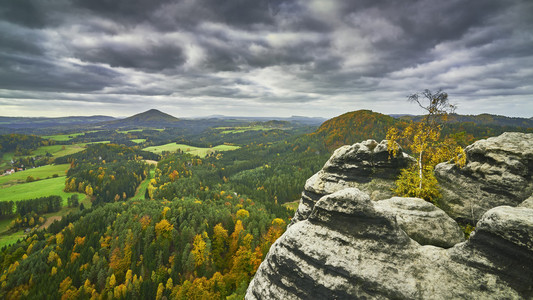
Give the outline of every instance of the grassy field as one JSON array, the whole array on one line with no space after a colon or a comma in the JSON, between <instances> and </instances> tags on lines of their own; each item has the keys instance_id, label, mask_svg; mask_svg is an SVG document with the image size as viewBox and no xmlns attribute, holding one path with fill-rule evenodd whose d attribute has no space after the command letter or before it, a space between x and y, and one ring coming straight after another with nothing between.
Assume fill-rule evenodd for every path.
<instances>
[{"instance_id":1,"label":"grassy field","mask_svg":"<svg viewBox=\"0 0 533 300\"><path fill-rule=\"evenodd\" d=\"M144 197L151 178L153 178L155 174L155 170L150 170L150 177L146 179L141 183L137 189L136 193L134 197L131 198L134 200L142 200L146 199Z\"/></svg>"},{"instance_id":2,"label":"grassy field","mask_svg":"<svg viewBox=\"0 0 533 300\"><path fill-rule=\"evenodd\" d=\"M6 168L11 165L10 164L11 159L15 158L14 157L14 152L7 152L9 153L4 153L1 158L0 163L0 168Z\"/></svg>"},{"instance_id":3,"label":"grassy field","mask_svg":"<svg viewBox=\"0 0 533 300\"><path fill-rule=\"evenodd\" d=\"M46 153L50 153L51 154L55 157L60 157L76 153L81 151L85 149L85 143L78 143L80 144L66 145L57 145L45 146L41 147L34 151L33 152L32 156L42 155L46 155Z\"/></svg>"},{"instance_id":4,"label":"grassy field","mask_svg":"<svg viewBox=\"0 0 533 300\"><path fill-rule=\"evenodd\" d=\"M155 153L160 155L163 151L174 152L179 149L184 152L202 157L204 157L209 153L216 151L225 151L234 150L240 148L239 146L221 145L216 146L211 148L205 148L195 147L182 144L171 143L163 145L148 147L143 149L143 150Z\"/></svg>"},{"instance_id":5,"label":"grassy field","mask_svg":"<svg viewBox=\"0 0 533 300\"><path fill-rule=\"evenodd\" d=\"M288 202L281 205L285 207L288 209L293 210L291 211L296 211L299 205L300 200L295 200L297 201Z\"/></svg>"},{"instance_id":6,"label":"grassy field","mask_svg":"<svg viewBox=\"0 0 533 300\"><path fill-rule=\"evenodd\" d=\"M0 187L7 185L12 185L20 183L25 183L27 177L31 176L35 179L39 178L44 179L52 176L56 174L60 177L66 176L66 172L70 165L68 164L61 164L59 165L48 165L36 168L23 171L17 172L11 175L3 176L0 177Z\"/></svg>"},{"instance_id":7,"label":"grassy field","mask_svg":"<svg viewBox=\"0 0 533 300\"><path fill-rule=\"evenodd\" d=\"M271 127L267 127L259 125L254 125L256 126L250 126L224 127L220 127L214 128L220 130L221 130L220 134L236 133L240 133L248 131L258 131L262 130L265 131L274 129L276 128Z\"/></svg>"},{"instance_id":8,"label":"grassy field","mask_svg":"<svg viewBox=\"0 0 533 300\"><path fill-rule=\"evenodd\" d=\"M20 239L25 237L26 235L24 232L24 230L21 230L16 232L0 236L0 249L5 246L7 246L13 244L19 240Z\"/></svg>"},{"instance_id":9,"label":"grassy field","mask_svg":"<svg viewBox=\"0 0 533 300\"><path fill-rule=\"evenodd\" d=\"M76 153L81 151L85 149L86 143L78 143L80 144L66 145L56 145L44 146L40 147L32 152L32 155L21 156L23 157L38 156L43 156L49 153L54 157L59 157L68 155ZM16 159L20 157L15 156L13 152L4 153L0 162L0 168L6 168L10 166L11 159Z\"/></svg>"},{"instance_id":10,"label":"grassy field","mask_svg":"<svg viewBox=\"0 0 533 300\"><path fill-rule=\"evenodd\" d=\"M40 136L44 139L46 139L58 141L68 141L78 136L83 135L86 133L98 132L96 131L89 131L85 132L68 134L60 134L56 135Z\"/></svg>"},{"instance_id":11,"label":"grassy field","mask_svg":"<svg viewBox=\"0 0 533 300\"><path fill-rule=\"evenodd\" d=\"M138 144L141 143L143 143L147 140L145 139L132 139L131 141Z\"/></svg>"},{"instance_id":12,"label":"grassy field","mask_svg":"<svg viewBox=\"0 0 533 300\"><path fill-rule=\"evenodd\" d=\"M82 133L76 133L74 134L62 134L56 135L40 136L44 139L47 139L57 141L68 141L75 137L84 134Z\"/></svg>"},{"instance_id":13,"label":"grassy field","mask_svg":"<svg viewBox=\"0 0 533 300\"><path fill-rule=\"evenodd\" d=\"M63 201L63 206L67 206L67 198L71 196L74 193L67 193L63 191L65 184L65 177L59 177L57 178L46 179L33 182L20 184L0 189L0 201L16 201L35 198L53 195L58 195L62 197ZM79 194L80 199L82 199L86 196L83 194Z\"/></svg>"},{"instance_id":14,"label":"grassy field","mask_svg":"<svg viewBox=\"0 0 533 300\"><path fill-rule=\"evenodd\" d=\"M125 134L131 132L141 132L146 129L133 129L131 130L117 130L118 133L122 133ZM165 130L166 129L149 128L145 128L151 130L155 130L161 132Z\"/></svg>"}]
</instances>

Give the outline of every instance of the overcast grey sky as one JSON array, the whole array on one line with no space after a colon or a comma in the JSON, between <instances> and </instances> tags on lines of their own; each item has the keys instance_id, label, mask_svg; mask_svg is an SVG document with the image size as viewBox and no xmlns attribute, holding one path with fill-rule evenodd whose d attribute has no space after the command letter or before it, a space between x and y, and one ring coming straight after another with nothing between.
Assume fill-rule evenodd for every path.
<instances>
[{"instance_id":1,"label":"overcast grey sky","mask_svg":"<svg viewBox=\"0 0 533 300\"><path fill-rule=\"evenodd\" d=\"M298 115L330 117L358 109L370 109L383 113L421 113L416 106L406 101L406 95L425 89L444 89L461 114L491 113L512 116L533 117L533 0L382 0L179 0L0 0L0 116L25 116L105 115L124 116L156 108L178 117L218 114L248 116L285 116Z\"/></svg>"}]
</instances>

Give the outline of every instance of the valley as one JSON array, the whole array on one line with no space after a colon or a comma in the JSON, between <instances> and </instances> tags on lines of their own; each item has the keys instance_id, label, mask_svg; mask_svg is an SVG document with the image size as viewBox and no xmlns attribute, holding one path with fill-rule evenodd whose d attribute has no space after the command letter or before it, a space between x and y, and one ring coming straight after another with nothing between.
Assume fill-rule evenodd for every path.
<instances>
[{"instance_id":1,"label":"valley","mask_svg":"<svg viewBox=\"0 0 533 300\"><path fill-rule=\"evenodd\" d=\"M50 121L51 126L21 128L19 119L15 125L3 128L0 173L15 172L0 177L0 262L2 268L0 295L5 298L31 297L88 298L93 295L121 298L142 298L160 295L170 298L242 299L250 281L272 245L284 232L294 215L306 180L321 169L337 147L370 139L383 139L390 126L404 127L410 121L365 110L351 112L321 123L303 123L298 121L213 118L207 119L179 119L154 109L125 119L114 119L62 127ZM446 124L442 131L457 134L460 145L506 131L533 132L533 128L500 123L475 123L471 118L467 121Z\"/></svg>"}]
</instances>

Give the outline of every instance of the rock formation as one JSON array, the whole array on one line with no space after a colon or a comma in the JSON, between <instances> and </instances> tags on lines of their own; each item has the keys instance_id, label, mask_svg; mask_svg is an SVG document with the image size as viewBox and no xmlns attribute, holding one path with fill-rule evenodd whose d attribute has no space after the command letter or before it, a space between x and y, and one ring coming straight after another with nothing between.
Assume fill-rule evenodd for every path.
<instances>
[{"instance_id":1,"label":"rock formation","mask_svg":"<svg viewBox=\"0 0 533 300\"><path fill-rule=\"evenodd\" d=\"M412 159L404 153L389 161L386 141L379 143L371 140L337 149L324 168L307 181L298 210L286 232L274 243L247 290L246 299L533 299L533 134L506 133L498 137L477 142L466 148L467 164L462 170L448 163L437 166L439 182L444 186L445 207L454 217L466 219L473 218L478 221L475 230L465 242L458 226L444 211L420 199L392 197L389 191L400 169L409 165Z\"/></svg>"},{"instance_id":2,"label":"rock formation","mask_svg":"<svg viewBox=\"0 0 533 300\"><path fill-rule=\"evenodd\" d=\"M447 248L451 247L458 243L464 241L464 234L456 222L452 219L443 211L432 204L422 199L415 198L392 197L394 198L378 201L374 204L376 209L387 212L396 217L399 226L404 231L414 240L423 245L432 245Z\"/></svg>"},{"instance_id":3,"label":"rock formation","mask_svg":"<svg viewBox=\"0 0 533 300\"><path fill-rule=\"evenodd\" d=\"M440 206L454 219L461 219L474 223L487 211L494 207L503 205L516 206L532 195L533 191L533 134L517 133L505 133L499 136L477 141L466 148L467 164L461 169L451 163L441 163L435 169L435 174L441 186L443 198Z\"/></svg>"},{"instance_id":4,"label":"rock formation","mask_svg":"<svg viewBox=\"0 0 533 300\"><path fill-rule=\"evenodd\" d=\"M246 299L469 299L531 299L533 293L533 210L525 207L497 207L487 212L477 224L476 231L471 238L448 249L432 246L422 246L414 240L403 230L398 219L383 202L370 200L369 196L357 189L348 188L323 197L317 202L307 220L295 223L274 243L247 290Z\"/></svg>"},{"instance_id":5,"label":"rock formation","mask_svg":"<svg viewBox=\"0 0 533 300\"><path fill-rule=\"evenodd\" d=\"M379 143L374 140L368 140L363 142L338 148L320 171L307 180L298 209L293 219L293 223L307 218L314 205L321 197L346 188L355 187L369 194L373 200L386 199L392 196L391 190L394 186L394 181L399 174L401 169L405 168L415 161L413 158L403 152L401 147L397 156L393 158L389 159L386 139Z\"/></svg>"}]
</instances>

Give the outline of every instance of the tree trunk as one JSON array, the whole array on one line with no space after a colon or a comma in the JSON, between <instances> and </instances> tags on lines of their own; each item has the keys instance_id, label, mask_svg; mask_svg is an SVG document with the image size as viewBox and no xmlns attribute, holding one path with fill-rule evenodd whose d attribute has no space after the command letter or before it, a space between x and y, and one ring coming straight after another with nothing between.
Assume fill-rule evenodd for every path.
<instances>
[{"instance_id":1,"label":"tree trunk","mask_svg":"<svg viewBox=\"0 0 533 300\"><path fill-rule=\"evenodd\" d=\"M419 155L418 163L419 167L419 179L420 179L419 184L419 188L421 191L422 187L423 174L422 161L422 157L423 151L421 151Z\"/></svg>"}]
</instances>

